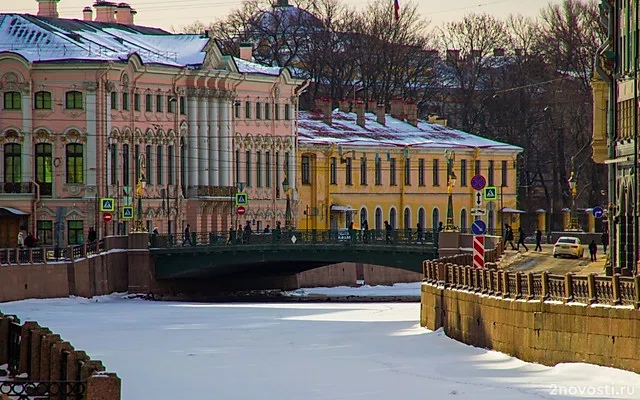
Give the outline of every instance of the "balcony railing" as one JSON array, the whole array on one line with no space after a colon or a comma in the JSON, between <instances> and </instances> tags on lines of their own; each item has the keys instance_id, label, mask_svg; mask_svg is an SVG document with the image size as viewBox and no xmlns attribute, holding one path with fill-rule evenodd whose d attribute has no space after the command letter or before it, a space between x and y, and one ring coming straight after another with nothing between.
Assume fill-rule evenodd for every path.
<instances>
[{"instance_id":1,"label":"balcony railing","mask_svg":"<svg viewBox=\"0 0 640 400\"><path fill-rule=\"evenodd\" d=\"M4 182L0 182L0 194L31 194L35 193L35 189L34 185L30 182L14 183Z\"/></svg>"},{"instance_id":2,"label":"balcony railing","mask_svg":"<svg viewBox=\"0 0 640 400\"><path fill-rule=\"evenodd\" d=\"M230 197L235 195L237 191L236 186L199 186L197 189L197 196L202 197Z\"/></svg>"}]
</instances>

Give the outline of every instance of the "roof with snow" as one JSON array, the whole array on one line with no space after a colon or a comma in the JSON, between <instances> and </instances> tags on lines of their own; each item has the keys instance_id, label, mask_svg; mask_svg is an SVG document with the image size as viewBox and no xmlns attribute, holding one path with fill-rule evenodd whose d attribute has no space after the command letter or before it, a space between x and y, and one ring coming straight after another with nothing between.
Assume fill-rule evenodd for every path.
<instances>
[{"instance_id":1,"label":"roof with snow","mask_svg":"<svg viewBox=\"0 0 640 400\"><path fill-rule=\"evenodd\" d=\"M99 61L126 61L132 54L137 54L144 64L200 68L204 62L206 55L205 47L210 39L207 35L193 34L175 34L156 28L70 19L41 17L25 14L0 14L0 51L12 52L21 55L30 62ZM265 67L259 64L245 61L239 62L235 59L239 72L275 75L281 73L280 69Z\"/></svg>"},{"instance_id":2,"label":"roof with snow","mask_svg":"<svg viewBox=\"0 0 640 400\"><path fill-rule=\"evenodd\" d=\"M331 127L322 121L322 113L317 111L299 113L299 144L312 144L325 145L330 144L360 146L371 146L406 147L419 148L488 149L496 151L515 152L522 152L522 148L512 145L492 140L434 123L419 121L417 127L386 114L385 126L378 123L376 115L371 113L365 113L365 127L356 124L356 113L333 110Z\"/></svg>"}]
</instances>

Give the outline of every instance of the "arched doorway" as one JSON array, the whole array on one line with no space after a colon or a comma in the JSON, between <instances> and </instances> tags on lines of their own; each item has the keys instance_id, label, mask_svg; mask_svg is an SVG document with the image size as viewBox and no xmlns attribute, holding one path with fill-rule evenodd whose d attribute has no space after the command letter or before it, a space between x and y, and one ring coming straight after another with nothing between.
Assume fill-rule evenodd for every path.
<instances>
[{"instance_id":1,"label":"arched doorway","mask_svg":"<svg viewBox=\"0 0 640 400\"><path fill-rule=\"evenodd\" d=\"M432 212L432 229L435 231L437 231L439 226L440 219L439 218L439 209L436 207L435 207Z\"/></svg>"},{"instance_id":2,"label":"arched doorway","mask_svg":"<svg viewBox=\"0 0 640 400\"><path fill-rule=\"evenodd\" d=\"M392 229L396 229L397 225L397 212L394 206L390 209L389 224L391 225Z\"/></svg>"}]
</instances>

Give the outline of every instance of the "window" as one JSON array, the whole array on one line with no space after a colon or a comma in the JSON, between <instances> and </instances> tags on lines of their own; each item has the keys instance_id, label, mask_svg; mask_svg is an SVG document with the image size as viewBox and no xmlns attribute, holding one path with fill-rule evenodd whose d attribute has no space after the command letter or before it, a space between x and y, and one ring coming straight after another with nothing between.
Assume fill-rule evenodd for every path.
<instances>
[{"instance_id":1,"label":"window","mask_svg":"<svg viewBox=\"0 0 640 400\"><path fill-rule=\"evenodd\" d=\"M235 176L236 183L237 183L241 182L240 173L240 151L238 150L236 150L235 155L236 178Z\"/></svg>"},{"instance_id":2,"label":"window","mask_svg":"<svg viewBox=\"0 0 640 400\"><path fill-rule=\"evenodd\" d=\"M256 151L256 187L262 187L263 183L262 174L262 154L260 151Z\"/></svg>"},{"instance_id":3,"label":"window","mask_svg":"<svg viewBox=\"0 0 640 400\"><path fill-rule=\"evenodd\" d=\"M163 95L159 94L157 95L156 96L156 112L163 112Z\"/></svg>"},{"instance_id":4,"label":"window","mask_svg":"<svg viewBox=\"0 0 640 400\"><path fill-rule=\"evenodd\" d=\"M117 183L118 160L117 144L111 144L110 147L111 171L110 169L110 181L112 185L118 184Z\"/></svg>"},{"instance_id":5,"label":"window","mask_svg":"<svg viewBox=\"0 0 640 400\"><path fill-rule=\"evenodd\" d=\"M51 195L52 171L52 145L48 143L39 143L35 145L36 177L36 181L40 186L40 192L44 195Z\"/></svg>"},{"instance_id":6,"label":"window","mask_svg":"<svg viewBox=\"0 0 640 400\"><path fill-rule=\"evenodd\" d=\"M174 179L174 147L172 146L168 146L167 153L167 160L168 184L171 185L175 184Z\"/></svg>"},{"instance_id":7,"label":"window","mask_svg":"<svg viewBox=\"0 0 640 400\"><path fill-rule=\"evenodd\" d=\"M153 98L151 94L146 94L145 97L145 111L148 112L152 112L153 110Z\"/></svg>"},{"instance_id":8,"label":"window","mask_svg":"<svg viewBox=\"0 0 640 400\"><path fill-rule=\"evenodd\" d=\"M284 170L287 176L287 177L291 177L290 164L290 154L289 152L285 152L284 157ZM291 182L290 183L293 187L293 182Z\"/></svg>"},{"instance_id":9,"label":"window","mask_svg":"<svg viewBox=\"0 0 640 400\"><path fill-rule=\"evenodd\" d=\"M285 112L284 119L286 120L290 120L291 118L291 106L290 104L286 104L285 107Z\"/></svg>"},{"instance_id":10,"label":"window","mask_svg":"<svg viewBox=\"0 0 640 400\"><path fill-rule=\"evenodd\" d=\"M279 104L275 104L274 107L274 118L275 120L279 120L280 118L280 108Z\"/></svg>"},{"instance_id":11,"label":"window","mask_svg":"<svg viewBox=\"0 0 640 400\"><path fill-rule=\"evenodd\" d=\"M349 157L345 159L346 164L345 171L346 185L352 185L352 158Z\"/></svg>"},{"instance_id":12,"label":"window","mask_svg":"<svg viewBox=\"0 0 640 400\"><path fill-rule=\"evenodd\" d=\"M408 186L411 185L411 165L410 161L412 161L408 158L405 159L404 178L404 184Z\"/></svg>"},{"instance_id":13,"label":"window","mask_svg":"<svg viewBox=\"0 0 640 400\"><path fill-rule=\"evenodd\" d=\"M246 186L250 187L251 185L252 187L251 160L251 152L246 150L245 155L245 178Z\"/></svg>"},{"instance_id":14,"label":"window","mask_svg":"<svg viewBox=\"0 0 640 400\"><path fill-rule=\"evenodd\" d=\"M174 97L167 97L167 111L172 114L174 114L176 111L176 101Z\"/></svg>"},{"instance_id":15,"label":"window","mask_svg":"<svg viewBox=\"0 0 640 400\"><path fill-rule=\"evenodd\" d=\"M421 157L418 162L419 163L418 168L418 172L419 186L425 186L425 160Z\"/></svg>"},{"instance_id":16,"label":"window","mask_svg":"<svg viewBox=\"0 0 640 400\"><path fill-rule=\"evenodd\" d=\"M375 185L381 185L382 183L382 174L381 159L377 156L376 155L375 164Z\"/></svg>"},{"instance_id":17,"label":"window","mask_svg":"<svg viewBox=\"0 0 640 400\"><path fill-rule=\"evenodd\" d=\"M271 171L270 164L271 166L270 152L266 152L265 155L265 167L266 175L265 186L268 188L272 187L271 186Z\"/></svg>"},{"instance_id":18,"label":"window","mask_svg":"<svg viewBox=\"0 0 640 400\"><path fill-rule=\"evenodd\" d=\"M258 102L256 104L256 119L262 119L262 103Z\"/></svg>"},{"instance_id":19,"label":"window","mask_svg":"<svg viewBox=\"0 0 640 400\"><path fill-rule=\"evenodd\" d=\"M466 187L468 179L467 178L467 161L466 159L462 159L461 161L460 159L460 184L462 187Z\"/></svg>"},{"instance_id":20,"label":"window","mask_svg":"<svg viewBox=\"0 0 640 400\"><path fill-rule=\"evenodd\" d=\"M152 146L147 144L146 148L145 167L146 179L148 184L152 184L152 175L153 177L152 168Z\"/></svg>"},{"instance_id":21,"label":"window","mask_svg":"<svg viewBox=\"0 0 640 400\"><path fill-rule=\"evenodd\" d=\"M275 152L275 175L277 191L277 197L279 197L279 193L280 183L281 182L280 177L280 161L279 152Z\"/></svg>"},{"instance_id":22,"label":"window","mask_svg":"<svg viewBox=\"0 0 640 400\"><path fill-rule=\"evenodd\" d=\"M156 151L156 184L160 185L163 183L162 164L162 156L163 151L162 146L157 146Z\"/></svg>"},{"instance_id":23,"label":"window","mask_svg":"<svg viewBox=\"0 0 640 400\"><path fill-rule=\"evenodd\" d=\"M71 143L66 146L67 170L66 182L72 184L80 184L84 182L83 169L83 144Z\"/></svg>"},{"instance_id":24,"label":"window","mask_svg":"<svg viewBox=\"0 0 640 400\"><path fill-rule=\"evenodd\" d=\"M118 99L117 92L111 92L110 97L110 108L113 110L117 110L118 108L117 101Z\"/></svg>"},{"instance_id":25,"label":"window","mask_svg":"<svg viewBox=\"0 0 640 400\"><path fill-rule=\"evenodd\" d=\"M35 103L34 108L37 109L52 109L52 105L51 94L50 92L41 91L35 93Z\"/></svg>"},{"instance_id":26,"label":"window","mask_svg":"<svg viewBox=\"0 0 640 400\"><path fill-rule=\"evenodd\" d=\"M488 172L488 176L487 181L488 186L494 186L494 169L495 169L493 160L491 160L489 161Z\"/></svg>"},{"instance_id":27,"label":"window","mask_svg":"<svg viewBox=\"0 0 640 400\"><path fill-rule=\"evenodd\" d=\"M18 92L8 92L4 93L4 109L7 110L20 110L21 108L21 94Z\"/></svg>"},{"instance_id":28,"label":"window","mask_svg":"<svg viewBox=\"0 0 640 400\"><path fill-rule=\"evenodd\" d=\"M397 213L395 208L391 208L390 211L389 223L393 229L396 229L397 227Z\"/></svg>"},{"instance_id":29,"label":"window","mask_svg":"<svg viewBox=\"0 0 640 400\"><path fill-rule=\"evenodd\" d=\"M302 156L301 159L301 172L302 184L311 184L310 160L310 156Z\"/></svg>"},{"instance_id":30,"label":"window","mask_svg":"<svg viewBox=\"0 0 640 400\"><path fill-rule=\"evenodd\" d=\"M396 179L396 160L395 158L391 158L389 161L390 165L390 171L389 169L390 175L390 185L394 186L395 185L397 184Z\"/></svg>"},{"instance_id":31,"label":"window","mask_svg":"<svg viewBox=\"0 0 640 400\"><path fill-rule=\"evenodd\" d=\"M66 108L69 109L82 109L83 107L83 96L81 92L75 91L71 91L66 93Z\"/></svg>"},{"instance_id":32,"label":"window","mask_svg":"<svg viewBox=\"0 0 640 400\"><path fill-rule=\"evenodd\" d=\"M37 237L39 245L53 245L53 222L49 220L37 220Z\"/></svg>"},{"instance_id":33,"label":"window","mask_svg":"<svg viewBox=\"0 0 640 400\"><path fill-rule=\"evenodd\" d=\"M129 93L122 93L122 109L125 110L129 110Z\"/></svg>"},{"instance_id":34,"label":"window","mask_svg":"<svg viewBox=\"0 0 640 400\"><path fill-rule=\"evenodd\" d=\"M337 162L336 157L332 157L330 160L330 184L337 184Z\"/></svg>"},{"instance_id":35,"label":"window","mask_svg":"<svg viewBox=\"0 0 640 400\"><path fill-rule=\"evenodd\" d=\"M83 235L83 221L79 220L68 221L68 244L73 245L82 244L84 240Z\"/></svg>"},{"instance_id":36,"label":"window","mask_svg":"<svg viewBox=\"0 0 640 400\"><path fill-rule=\"evenodd\" d=\"M186 101L184 96L180 96L179 103L180 101L180 115L186 115Z\"/></svg>"},{"instance_id":37,"label":"window","mask_svg":"<svg viewBox=\"0 0 640 400\"><path fill-rule=\"evenodd\" d=\"M122 149L123 154L122 175L122 185L125 186L129 186L130 173L129 168L130 168L129 145L127 144L123 144L123 151Z\"/></svg>"},{"instance_id":38,"label":"window","mask_svg":"<svg viewBox=\"0 0 640 400\"><path fill-rule=\"evenodd\" d=\"M361 157L360 164L360 184L363 185L367 185L367 161L366 157Z\"/></svg>"},{"instance_id":39,"label":"window","mask_svg":"<svg viewBox=\"0 0 640 400\"><path fill-rule=\"evenodd\" d=\"M241 103L239 102L235 102L234 105L235 114L235 118L239 119L241 114Z\"/></svg>"},{"instance_id":40,"label":"window","mask_svg":"<svg viewBox=\"0 0 640 400\"><path fill-rule=\"evenodd\" d=\"M141 94L135 93L134 96L134 111L140 111L141 102L140 95Z\"/></svg>"},{"instance_id":41,"label":"window","mask_svg":"<svg viewBox=\"0 0 640 400\"><path fill-rule=\"evenodd\" d=\"M133 159L135 168L134 169L135 173L134 178L134 185L137 184L137 180L139 179L140 175L140 162L139 164L140 156L140 145L135 145L134 148L134 157Z\"/></svg>"},{"instance_id":42,"label":"window","mask_svg":"<svg viewBox=\"0 0 640 400\"><path fill-rule=\"evenodd\" d=\"M180 140L179 156L178 159L180 167L179 166L181 188L183 192L186 192L187 174L187 151L183 137Z\"/></svg>"},{"instance_id":43,"label":"window","mask_svg":"<svg viewBox=\"0 0 640 400\"><path fill-rule=\"evenodd\" d=\"M438 159L434 159L433 162L433 186L439 186L439 161Z\"/></svg>"},{"instance_id":44,"label":"window","mask_svg":"<svg viewBox=\"0 0 640 400\"><path fill-rule=\"evenodd\" d=\"M21 145L14 143L9 143L4 146L4 183L21 183Z\"/></svg>"},{"instance_id":45,"label":"window","mask_svg":"<svg viewBox=\"0 0 640 400\"><path fill-rule=\"evenodd\" d=\"M481 174L481 161L479 160L475 160L474 173L474 175L477 175Z\"/></svg>"},{"instance_id":46,"label":"window","mask_svg":"<svg viewBox=\"0 0 640 400\"><path fill-rule=\"evenodd\" d=\"M270 120L271 118L271 109L270 104L266 103L264 104L265 118L266 120Z\"/></svg>"},{"instance_id":47,"label":"window","mask_svg":"<svg viewBox=\"0 0 640 400\"><path fill-rule=\"evenodd\" d=\"M504 159L501 163L501 182L502 180L501 186L508 186L508 172L507 161L505 160Z\"/></svg>"},{"instance_id":48,"label":"window","mask_svg":"<svg viewBox=\"0 0 640 400\"><path fill-rule=\"evenodd\" d=\"M251 117L251 103L248 101L246 101L245 104L245 117L246 119L250 119Z\"/></svg>"}]
</instances>

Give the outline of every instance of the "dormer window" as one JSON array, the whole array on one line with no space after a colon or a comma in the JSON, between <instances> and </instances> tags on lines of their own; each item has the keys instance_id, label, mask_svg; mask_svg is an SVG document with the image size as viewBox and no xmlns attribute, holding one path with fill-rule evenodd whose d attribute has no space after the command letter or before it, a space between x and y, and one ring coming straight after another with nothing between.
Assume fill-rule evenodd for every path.
<instances>
[{"instance_id":1,"label":"dormer window","mask_svg":"<svg viewBox=\"0 0 640 400\"><path fill-rule=\"evenodd\" d=\"M35 99L34 104L34 108L37 109L52 109L52 103L51 92L41 91L40 92L36 92L34 96Z\"/></svg>"},{"instance_id":2,"label":"dormer window","mask_svg":"<svg viewBox=\"0 0 640 400\"><path fill-rule=\"evenodd\" d=\"M21 108L21 94L18 92L8 92L4 93L4 109L7 110L20 110Z\"/></svg>"},{"instance_id":3,"label":"dormer window","mask_svg":"<svg viewBox=\"0 0 640 400\"><path fill-rule=\"evenodd\" d=\"M81 92L77 91L70 91L66 93L66 109L82 109L83 107L83 95Z\"/></svg>"}]
</instances>

